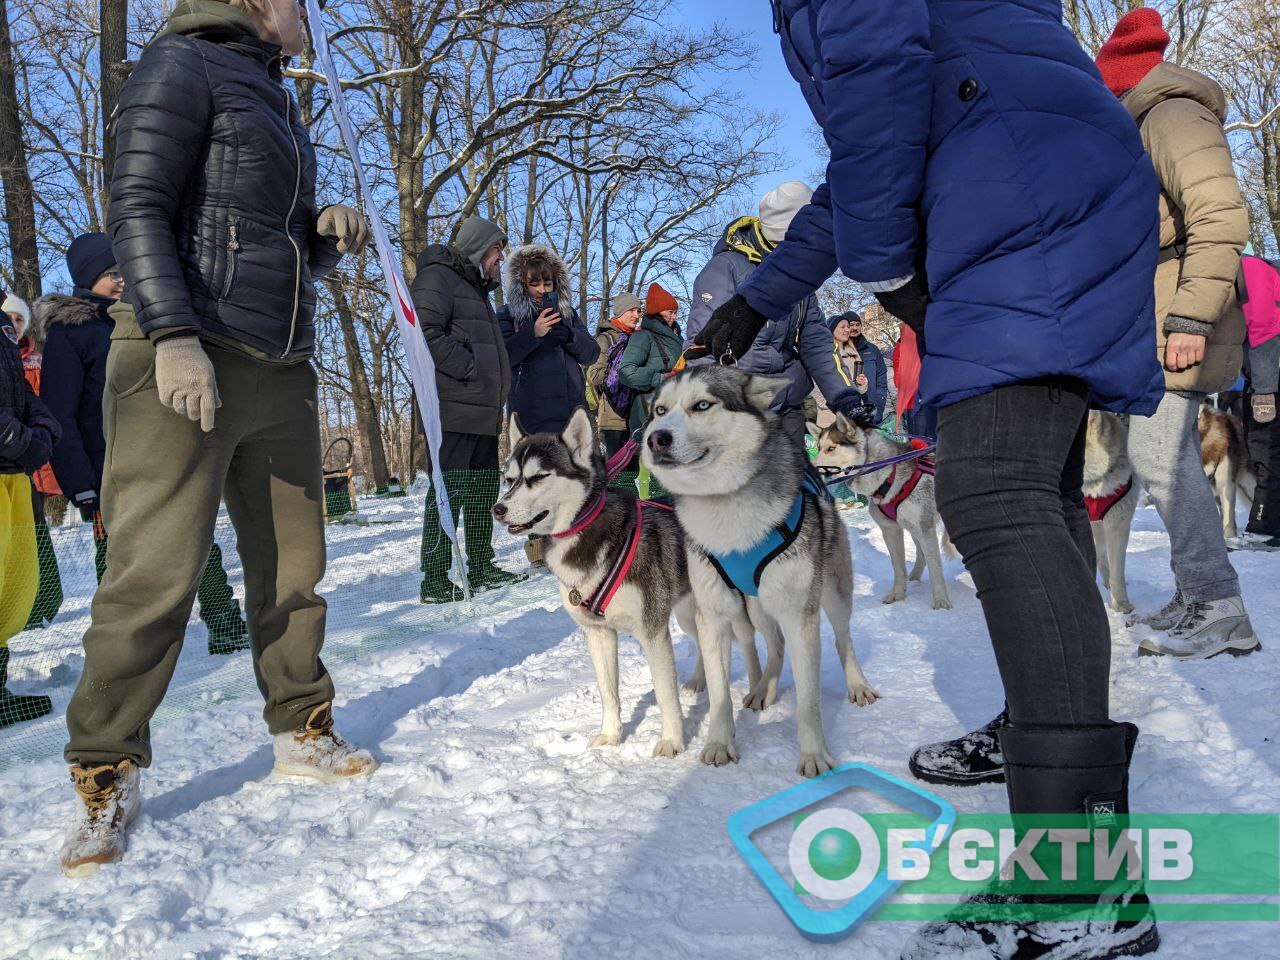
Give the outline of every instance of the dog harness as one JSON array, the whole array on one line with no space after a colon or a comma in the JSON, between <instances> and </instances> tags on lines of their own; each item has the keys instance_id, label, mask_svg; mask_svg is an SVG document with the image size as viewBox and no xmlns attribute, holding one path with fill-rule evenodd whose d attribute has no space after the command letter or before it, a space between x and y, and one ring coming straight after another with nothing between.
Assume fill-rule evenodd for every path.
<instances>
[{"instance_id":1,"label":"dog harness","mask_svg":"<svg viewBox=\"0 0 1280 960\"><path fill-rule=\"evenodd\" d=\"M1120 487L1111 493L1096 497L1085 496L1084 500L1091 522L1097 522L1103 520L1112 508L1128 494L1132 488L1133 482L1132 476Z\"/></svg>"},{"instance_id":2,"label":"dog harness","mask_svg":"<svg viewBox=\"0 0 1280 960\"><path fill-rule=\"evenodd\" d=\"M888 519L896 522L898 507L910 496L923 476L936 476L935 459L931 456L924 456L914 461L912 474L897 493L885 500L895 482L898 465L894 465L889 476L871 496L871 499ZM916 446L914 439L911 445Z\"/></svg>"},{"instance_id":3,"label":"dog harness","mask_svg":"<svg viewBox=\"0 0 1280 960\"><path fill-rule=\"evenodd\" d=\"M644 509L651 507L671 511L671 506L650 500L637 500L635 523L627 544L619 554L606 577L586 599L575 586L569 593L569 602L596 616L603 616L627 576L636 556L641 536ZM550 535L555 539L563 539L577 534L592 524L602 514L606 501L606 492L601 492L582 509L568 530Z\"/></svg>"},{"instance_id":4,"label":"dog harness","mask_svg":"<svg viewBox=\"0 0 1280 960\"><path fill-rule=\"evenodd\" d=\"M798 536L803 525L807 493L830 500L831 496L819 478L806 469L802 482L802 487L785 519L770 531L760 543L745 550L719 554L703 551L727 586L746 596L757 596L762 575L767 566L791 546Z\"/></svg>"}]
</instances>

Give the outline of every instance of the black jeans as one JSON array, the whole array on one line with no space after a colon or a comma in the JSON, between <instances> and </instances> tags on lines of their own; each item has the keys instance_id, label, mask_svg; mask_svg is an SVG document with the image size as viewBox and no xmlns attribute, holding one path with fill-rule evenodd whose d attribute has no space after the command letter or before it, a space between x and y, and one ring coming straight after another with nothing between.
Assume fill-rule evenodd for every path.
<instances>
[{"instance_id":1,"label":"black jeans","mask_svg":"<svg viewBox=\"0 0 1280 960\"><path fill-rule=\"evenodd\" d=\"M1012 722L1017 725L1089 726L1109 723L1109 674L1111 643L1108 619L1094 578L1095 551L1081 491L1089 395L1085 384L1070 378L1057 377L1013 384L949 406L939 411L936 492L940 514L976 585L996 655Z\"/></svg>"},{"instance_id":2,"label":"black jeans","mask_svg":"<svg viewBox=\"0 0 1280 960\"><path fill-rule=\"evenodd\" d=\"M1266 536L1280 536L1280 419L1264 424L1259 423L1253 418L1251 404L1246 406L1245 426L1249 457L1253 464L1257 477L1257 485L1246 531Z\"/></svg>"}]
</instances>

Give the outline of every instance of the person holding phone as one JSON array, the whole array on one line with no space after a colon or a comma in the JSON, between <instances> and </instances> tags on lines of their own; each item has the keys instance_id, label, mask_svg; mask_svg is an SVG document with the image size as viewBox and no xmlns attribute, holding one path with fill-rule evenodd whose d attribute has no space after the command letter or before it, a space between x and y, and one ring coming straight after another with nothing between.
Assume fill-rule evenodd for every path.
<instances>
[{"instance_id":1,"label":"person holding phone","mask_svg":"<svg viewBox=\"0 0 1280 960\"><path fill-rule=\"evenodd\" d=\"M507 260L504 293L505 304L497 314L512 373L512 384L508 401L508 412L519 416L524 432L560 432L575 409L586 404L584 368L599 358L599 347L572 307L566 267L558 254L545 244L529 244L516 249Z\"/></svg>"}]
</instances>

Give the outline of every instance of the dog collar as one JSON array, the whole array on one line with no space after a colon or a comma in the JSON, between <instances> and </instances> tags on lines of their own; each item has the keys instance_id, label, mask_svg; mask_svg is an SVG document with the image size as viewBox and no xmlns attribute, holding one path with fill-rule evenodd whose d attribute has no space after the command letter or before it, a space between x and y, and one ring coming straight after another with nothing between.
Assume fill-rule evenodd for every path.
<instances>
[{"instance_id":1,"label":"dog collar","mask_svg":"<svg viewBox=\"0 0 1280 960\"><path fill-rule=\"evenodd\" d=\"M581 532L598 518L603 510L606 498L605 493L601 492L586 505L579 513L568 530L558 533L552 533L551 536L556 539L566 538Z\"/></svg>"}]
</instances>

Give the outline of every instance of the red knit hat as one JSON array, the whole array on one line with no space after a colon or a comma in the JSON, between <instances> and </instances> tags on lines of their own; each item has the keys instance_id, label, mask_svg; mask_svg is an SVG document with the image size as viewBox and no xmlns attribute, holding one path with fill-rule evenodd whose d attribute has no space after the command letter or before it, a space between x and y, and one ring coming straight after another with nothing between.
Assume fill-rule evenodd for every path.
<instances>
[{"instance_id":1,"label":"red knit hat","mask_svg":"<svg viewBox=\"0 0 1280 960\"><path fill-rule=\"evenodd\" d=\"M656 282L650 285L646 294L645 307L646 314L655 315L665 310L678 309L677 300L667 291Z\"/></svg>"},{"instance_id":2,"label":"red knit hat","mask_svg":"<svg viewBox=\"0 0 1280 960\"><path fill-rule=\"evenodd\" d=\"M1136 9L1119 20L1111 36L1101 48L1095 60L1105 84L1112 93L1119 96L1138 85L1151 69L1162 62L1164 52L1170 41L1158 11L1146 7Z\"/></svg>"}]
</instances>

